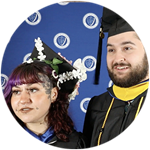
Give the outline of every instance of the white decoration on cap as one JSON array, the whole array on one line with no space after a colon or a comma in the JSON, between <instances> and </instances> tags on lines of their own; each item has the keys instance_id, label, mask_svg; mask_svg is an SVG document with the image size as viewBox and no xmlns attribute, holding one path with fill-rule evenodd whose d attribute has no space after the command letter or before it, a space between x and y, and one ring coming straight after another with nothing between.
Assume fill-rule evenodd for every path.
<instances>
[{"instance_id":1,"label":"white decoration on cap","mask_svg":"<svg viewBox=\"0 0 150 150\"><path fill-rule=\"evenodd\" d=\"M46 56L46 54L45 56L42 52L44 49L43 44L40 38L38 37L39 38L35 39L35 46L37 49L39 57L38 55L37 58L41 61L45 60ZM30 63L34 62L33 61L31 58L27 61L24 62Z\"/></svg>"},{"instance_id":2,"label":"white decoration on cap","mask_svg":"<svg viewBox=\"0 0 150 150\"><path fill-rule=\"evenodd\" d=\"M81 59L78 59L74 62L73 67L77 68L77 72L79 73L76 73L80 76L78 76L79 78L80 83L81 82L86 80L87 78L86 69L83 63L82 61L81 63Z\"/></svg>"},{"instance_id":3,"label":"white decoration on cap","mask_svg":"<svg viewBox=\"0 0 150 150\"><path fill-rule=\"evenodd\" d=\"M37 38L39 39L35 39L35 47L36 47L38 52L40 52L37 54L42 55L43 55L42 50L43 52L44 48L43 46L42 48L43 44L39 37Z\"/></svg>"},{"instance_id":4,"label":"white decoration on cap","mask_svg":"<svg viewBox=\"0 0 150 150\"><path fill-rule=\"evenodd\" d=\"M73 69L72 71L63 73L64 74L57 75L59 76L58 79L57 85L60 90L60 86L59 83L61 83L61 84L67 81L71 80L76 79L78 78L79 80L77 84L79 84L79 82L85 81L87 78L86 69L84 65L81 61L81 59L78 59L74 62L73 67L77 69L78 70ZM69 99L69 101L74 100L76 95L77 95L77 89L76 87L72 93L68 95Z\"/></svg>"},{"instance_id":5,"label":"white decoration on cap","mask_svg":"<svg viewBox=\"0 0 150 150\"><path fill-rule=\"evenodd\" d=\"M30 59L24 62L28 63L32 63L34 61L30 58Z\"/></svg>"},{"instance_id":6,"label":"white decoration on cap","mask_svg":"<svg viewBox=\"0 0 150 150\"><path fill-rule=\"evenodd\" d=\"M70 103L71 100L75 100L75 96L77 95L78 89L76 87L72 93L68 95L69 101Z\"/></svg>"},{"instance_id":7,"label":"white decoration on cap","mask_svg":"<svg viewBox=\"0 0 150 150\"><path fill-rule=\"evenodd\" d=\"M58 79L58 75L55 75L56 71L54 69L52 72L52 76L56 79Z\"/></svg>"},{"instance_id":8,"label":"white decoration on cap","mask_svg":"<svg viewBox=\"0 0 150 150\"><path fill-rule=\"evenodd\" d=\"M42 54L44 53L40 53L40 56L37 57L40 61L45 60L46 57L47 56Z\"/></svg>"}]
</instances>

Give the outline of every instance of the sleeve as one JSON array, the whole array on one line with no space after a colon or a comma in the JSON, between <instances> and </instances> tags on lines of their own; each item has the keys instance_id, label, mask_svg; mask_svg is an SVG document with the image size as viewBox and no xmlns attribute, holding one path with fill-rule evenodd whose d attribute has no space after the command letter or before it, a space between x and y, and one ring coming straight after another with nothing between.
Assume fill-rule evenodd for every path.
<instances>
[{"instance_id":1,"label":"sleeve","mask_svg":"<svg viewBox=\"0 0 150 150\"><path fill-rule=\"evenodd\" d=\"M84 135L87 139L89 144L88 143L88 148L90 146L92 134L93 129L92 120L92 111L93 99L96 97L93 97L90 101L89 103L85 117L83 129L83 133Z\"/></svg>"},{"instance_id":2,"label":"sleeve","mask_svg":"<svg viewBox=\"0 0 150 150\"><path fill-rule=\"evenodd\" d=\"M83 134L84 133L78 132L79 136L79 138L77 144L77 148L76 146L77 149L88 148L89 147L89 143L87 139Z\"/></svg>"}]
</instances>

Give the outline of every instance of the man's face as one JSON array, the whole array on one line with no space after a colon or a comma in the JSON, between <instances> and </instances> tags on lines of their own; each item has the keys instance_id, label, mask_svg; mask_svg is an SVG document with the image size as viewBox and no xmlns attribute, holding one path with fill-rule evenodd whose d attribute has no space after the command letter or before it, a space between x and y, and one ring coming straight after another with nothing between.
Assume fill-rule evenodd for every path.
<instances>
[{"instance_id":1,"label":"man's face","mask_svg":"<svg viewBox=\"0 0 150 150\"><path fill-rule=\"evenodd\" d=\"M107 66L109 75L114 84L121 87L129 87L135 85L144 80L148 79L148 63L146 54L142 43L134 31L130 31L132 32L127 32L123 33L113 36L109 37L107 43Z\"/></svg>"}]
</instances>

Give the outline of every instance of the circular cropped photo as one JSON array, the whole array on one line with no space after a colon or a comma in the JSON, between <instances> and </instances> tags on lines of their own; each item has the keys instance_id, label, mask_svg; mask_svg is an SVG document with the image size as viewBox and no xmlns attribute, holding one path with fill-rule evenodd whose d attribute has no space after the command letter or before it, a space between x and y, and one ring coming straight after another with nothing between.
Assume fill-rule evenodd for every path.
<instances>
[{"instance_id":1,"label":"circular cropped photo","mask_svg":"<svg viewBox=\"0 0 150 150\"><path fill-rule=\"evenodd\" d=\"M134 29L127 21L114 11L103 6L88 2L81 2L61 2L50 5L35 12L26 18L17 29L12 36L5 50L2 62L1 77L1 84L5 100L9 110L15 119L25 132L42 142L49 145L62 148L75 149L87 148L99 146L113 139L126 130L138 115L145 101L146 96L149 84L149 67L146 52L140 38Z\"/></svg>"}]
</instances>

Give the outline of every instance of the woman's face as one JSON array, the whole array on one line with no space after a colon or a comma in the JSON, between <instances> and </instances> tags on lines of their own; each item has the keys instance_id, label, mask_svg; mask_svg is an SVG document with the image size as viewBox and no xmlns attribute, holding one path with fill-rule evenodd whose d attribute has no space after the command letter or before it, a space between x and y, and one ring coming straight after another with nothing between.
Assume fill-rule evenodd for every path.
<instances>
[{"instance_id":1,"label":"woman's face","mask_svg":"<svg viewBox=\"0 0 150 150\"><path fill-rule=\"evenodd\" d=\"M48 114L51 103L55 101L57 96L57 90L56 88L52 88L48 77L43 75L39 75L40 78L43 83L25 84L13 86L12 90L11 105L13 110L17 117L21 120L26 124L31 123L43 123L45 120L46 115Z\"/></svg>"}]
</instances>

